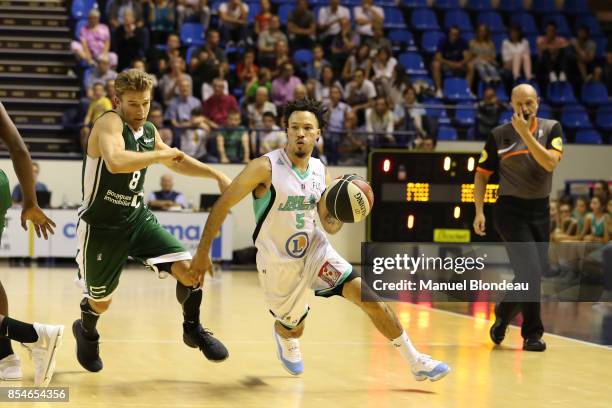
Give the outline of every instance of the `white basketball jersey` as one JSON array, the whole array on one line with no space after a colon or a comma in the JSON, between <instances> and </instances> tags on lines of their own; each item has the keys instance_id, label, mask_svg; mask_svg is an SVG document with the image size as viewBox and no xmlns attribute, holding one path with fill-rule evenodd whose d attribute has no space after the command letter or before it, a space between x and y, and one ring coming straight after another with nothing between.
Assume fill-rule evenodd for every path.
<instances>
[{"instance_id":1,"label":"white basketball jersey","mask_svg":"<svg viewBox=\"0 0 612 408\"><path fill-rule=\"evenodd\" d=\"M303 259L316 234L323 234L316 228L316 220L318 216L317 205L326 187L325 178L325 167L319 159L310 158L308 168L305 174L300 174L299 170L294 168L284 149L279 149L264 155L270 159L272 170L272 183L269 191L265 196L254 200L254 207L257 224L253 237L256 246L258 250L258 264L260 259L268 263L279 263L290 262Z\"/></svg>"}]
</instances>

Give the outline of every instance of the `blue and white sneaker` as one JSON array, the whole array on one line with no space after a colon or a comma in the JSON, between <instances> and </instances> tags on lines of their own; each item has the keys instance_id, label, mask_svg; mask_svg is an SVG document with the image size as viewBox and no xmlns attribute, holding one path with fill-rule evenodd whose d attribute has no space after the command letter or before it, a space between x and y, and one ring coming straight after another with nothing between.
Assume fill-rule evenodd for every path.
<instances>
[{"instance_id":1,"label":"blue and white sneaker","mask_svg":"<svg viewBox=\"0 0 612 408\"><path fill-rule=\"evenodd\" d=\"M283 366L289 373L296 376L302 374L304 370L304 366L299 346L299 340L296 338L284 338L279 335L273 327L273 334L276 344L277 355Z\"/></svg>"},{"instance_id":2,"label":"blue and white sneaker","mask_svg":"<svg viewBox=\"0 0 612 408\"><path fill-rule=\"evenodd\" d=\"M433 359L428 355L424 354L420 354L416 361L411 365L411 371L416 381L423 381L427 379L433 382L441 379L447 375L451 370L447 364Z\"/></svg>"}]
</instances>

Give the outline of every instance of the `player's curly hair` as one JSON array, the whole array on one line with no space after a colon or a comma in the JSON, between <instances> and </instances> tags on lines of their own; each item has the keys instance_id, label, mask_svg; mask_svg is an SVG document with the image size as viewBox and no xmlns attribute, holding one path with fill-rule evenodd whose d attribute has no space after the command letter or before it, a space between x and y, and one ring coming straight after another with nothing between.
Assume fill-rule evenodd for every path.
<instances>
[{"instance_id":1,"label":"player's curly hair","mask_svg":"<svg viewBox=\"0 0 612 408\"><path fill-rule=\"evenodd\" d=\"M317 119L319 127L319 129L324 130L327 125L327 110L321 102L311 99L305 98L307 99L301 99L288 102L282 108L285 127L288 126L289 117L296 111L307 111L313 113Z\"/></svg>"}]
</instances>

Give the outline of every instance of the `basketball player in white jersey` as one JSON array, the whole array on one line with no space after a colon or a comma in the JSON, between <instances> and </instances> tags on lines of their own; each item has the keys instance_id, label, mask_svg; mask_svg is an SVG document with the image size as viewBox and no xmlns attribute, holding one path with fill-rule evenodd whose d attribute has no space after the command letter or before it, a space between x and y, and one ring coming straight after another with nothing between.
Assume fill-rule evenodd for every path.
<instances>
[{"instance_id":1,"label":"basketball player in white jersey","mask_svg":"<svg viewBox=\"0 0 612 408\"><path fill-rule=\"evenodd\" d=\"M257 265L260 280L269 308L275 318L273 335L277 346L277 354L285 369L294 375L300 375L304 369L298 339L304 331L304 321L309 309L307 299L312 290L319 296L342 296L359 306L371 319L379 331L388 338L407 360L415 379L437 381L450 371L447 365L417 351L391 309L383 302L361 302L361 278L352 270L352 266L331 247L325 235L317 225L317 211L320 224L327 233L334 234L341 229L342 223L330 215L321 197L331 180L321 160L310 157L325 125L321 103L311 100L299 100L288 103L284 108L284 114L288 141L285 148L273 151L249 163L217 201L210 214L198 249L191 265L191 271L196 273L201 284L206 272L213 273L209 252L212 242L230 209L252 192L257 225L253 237L258 250ZM362 290L370 290L364 285Z\"/></svg>"}]
</instances>

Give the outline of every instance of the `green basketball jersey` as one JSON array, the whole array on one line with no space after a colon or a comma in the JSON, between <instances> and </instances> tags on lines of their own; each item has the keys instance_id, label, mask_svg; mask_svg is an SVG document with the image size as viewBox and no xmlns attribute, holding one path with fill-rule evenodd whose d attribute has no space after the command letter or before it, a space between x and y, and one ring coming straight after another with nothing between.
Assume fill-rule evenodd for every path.
<instances>
[{"instance_id":1,"label":"green basketball jersey","mask_svg":"<svg viewBox=\"0 0 612 408\"><path fill-rule=\"evenodd\" d=\"M90 225L107 228L121 228L128 224L135 223L147 210L144 201L144 192L143 187L147 168L130 173L113 174L109 172L102 157L94 158L85 155L82 173L82 204L79 210L79 216ZM139 152L153 151L155 147L155 126L149 122L145 123L141 130L134 132L125 121L122 135L125 143L125 150Z\"/></svg>"}]
</instances>

